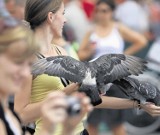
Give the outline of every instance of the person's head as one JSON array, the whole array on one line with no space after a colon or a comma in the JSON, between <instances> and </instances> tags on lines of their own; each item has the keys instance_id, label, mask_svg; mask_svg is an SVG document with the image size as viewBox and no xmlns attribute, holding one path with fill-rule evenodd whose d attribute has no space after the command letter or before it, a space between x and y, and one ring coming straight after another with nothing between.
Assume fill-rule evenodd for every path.
<instances>
[{"instance_id":1,"label":"person's head","mask_svg":"<svg viewBox=\"0 0 160 135\"><path fill-rule=\"evenodd\" d=\"M8 28L4 28L3 31L1 29L0 34L0 96L7 96L11 94L13 94L21 90L23 90L23 83L24 85L26 79L30 76L31 70L30 70L34 55L37 50L38 52L38 45L34 38L33 32L30 30L29 30L22 26L18 26L16 27Z\"/></svg>"},{"instance_id":2,"label":"person's head","mask_svg":"<svg viewBox=\"0 0 160 135\"><path fill-rule=\"evenodd\" d=\"M13 14L15 10L15 0L4 0L5 2L5 3L7 10L11 13L9 14Z\"/></svg>"},{"instance_id":3,"label":"person's head","mask_svg":"<svg viewBox=\"0 0 160 135\"><path fill-rule=\"evenodd\" d=\"M113 0L98 0L96 4L95 14L95 18L97 22L101 23L105 23L111 20L112 20L113 14L113 12L115 8L115 4Z\"/></svg>"},{"instance_id":4,"label":"person's head","mask_svg":"<svg viewBox=\"0 0 160 135\"><path fill-rule=\"evenodd\" d=\"M124 2L128 0L114 0L117 5L124 3Z\"/></svg>"},{"instance_id":5,"label":"person's head","mask_svg":"<svg viewBox=\"0 0 160 135\"><path fill-rule=\"evenodd\" d=\"M25 8L26 0L15 0L15 9L12 15L17 19L19 20L23 20L24 18L24 14Z\"/></svg>"},{"instance_id":6,"label":"person's head","mask_svg":"<svg viewBox=\"0 0 160 135\"><path fill-rule=\"evenodd\" d=\"M54 36L58 36L58 37L62 35L62 31L64 24L66 20L64 16L64 5L62 0L27 0L26 4L25 13L25 20L30 23L31 28L34 30L42 26L46 26L50 28L51 32Z\"/></svg>"}]
</instances>

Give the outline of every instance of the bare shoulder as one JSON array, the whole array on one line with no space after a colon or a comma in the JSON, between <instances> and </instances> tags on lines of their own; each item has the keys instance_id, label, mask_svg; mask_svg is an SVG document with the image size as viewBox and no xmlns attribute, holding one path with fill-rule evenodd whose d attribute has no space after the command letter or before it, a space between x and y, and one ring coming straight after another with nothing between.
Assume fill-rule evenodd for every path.
<instances>
[{"instance_id":1,"label":"bare shoulder","mask_svg":"<svg viewBox=\"0 0 160 135\"><path fill-rule=\"evenodd\" d=\"M125 25L119 22L114 22L115 26L121 31L122 31L127 28Z\"/></svg>"},{"instance_id":2,"label":"bare shoulder","mask_svg":"<svg viewBox=\"0 0 160 135\"><path fill-rule=\"evenodd\" d=\"M92 33L95 32L95 28L91 28L93 29L89 29L85 34L83 38L83 40L86 40L84 41L88 40Z\"/></svg>"},{"instance_id":3,"label":"bare shoulder","mask_svg":"<svg viewBox=\"0 0 160 135\"><path fill-rule=\"evenodd\" d=\"M119 22L116 22L116 25L119 31L123 38L130 37L131 38L136 35L139 34L127 26Z\"/></svg>"}]
</instances>

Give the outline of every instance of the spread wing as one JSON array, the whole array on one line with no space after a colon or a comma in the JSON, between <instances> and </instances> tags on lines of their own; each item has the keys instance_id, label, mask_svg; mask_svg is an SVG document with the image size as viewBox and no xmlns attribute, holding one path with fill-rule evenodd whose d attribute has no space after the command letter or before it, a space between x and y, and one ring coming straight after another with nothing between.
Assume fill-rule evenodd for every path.
<instances>
[{"instance_id":1,"label":"spread wing","mask_svg":"<svg viewBox=\"0 0 160 135\"><path fill-rule=\"evenodd\" d=\"M115 80L120 79L124 77L126 77L130 75L138 75L142 73L146 68L146 64L147 62L142 59L138 58L139 57L130 56L122 54L108 54L100 57L94 61L90 63L91 69L93 68L98 70L94 70L92 71L96 72L97 78L97 82L101 83L105 83L105 84L113 82Z\"/></svg>"},{"instance_id":2,"label":"spread wing","mask_svg":"<svg viewBox=\"0 0 160 135\"><path fill-rule=\"evenodd\" d=\"M77 60L69 56L57 56L53 57L49 57L41 59L34 63L32 67L32 74L36 76L39 75L43 74L47 74L51 76L55 76L62 77L73 82L77 82L81 83L83 79L85 76L85 72L87 69L87 68L84 63Z\"/></svg>"}]
</instances>

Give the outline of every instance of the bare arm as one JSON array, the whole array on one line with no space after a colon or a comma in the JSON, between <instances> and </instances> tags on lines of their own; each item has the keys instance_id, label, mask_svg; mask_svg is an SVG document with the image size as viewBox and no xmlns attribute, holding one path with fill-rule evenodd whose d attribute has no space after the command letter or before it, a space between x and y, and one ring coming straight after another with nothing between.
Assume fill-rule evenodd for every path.
<instances>
[{"instance_id":1,"label":"bare arm","mask_svg":"<svg viewBox=\"0 0 160 135\"><path fill-rule=\"evenodd\" d=\"M41 116L40 109L40 108L42 104L42 102L34 103L31 104L30 101L31 91L32 81L32 77L31 75L29 79L28 77L28 81L27 79L25 83L24 89L15 95L15 100L14 109L19 115L22 121L22 122L27 123L35 121L35 120Z\"/></svg>"},{"instance_id":2,"label":"bare arm","mask_svg":"<svg viewBox=\"0 0 160 135\"><path fill-rule=\"evenodd\" d=\"M126 49L124 53L130 55L137 53L139 51L145 47L147 43L147 39L141 34L136 32L125 26L121 24L118 24L119 30L124 40L125 40L132 43L132 45L128 48Z\"/></svg>"},{"instance_id":3,"label":"bare arm","mask_svg":"<svg viewBox=\"0 0 160 135\"><path fill-rule=\"evenodd\" d=\"M94 54L95 50L95 46L90 44L89 38L91 33L92 32L88 32L88 34L87 32L83 39L78 52L78 57L79 55L80 60L85 61L83 60L87 60Z\"/></svg>"},{"instance_id":4,"label":"bare arm","mask_svg":"<svg viewBox=\"0 0 160 135\"><path fill-rule=\"evenodd\" d=\"M137 108L139 106L137 101L132 100L128 99L117 98L113 97L102 96L102 103L100 105L96 106L96 108L100 108L113 109L124 109ZM160 116L160 106L157 106L151 103L148 103L144 105L141 104L140 107L144 110L149 114L154 117L156 116Z\"/></svg>"},{"instance_id":5,"label":"bare arm","mask_svg":"<svg viewBox=\"0 0 160 135\"><path fill-rule=\"evenodd\" d=\"M128 99L118 98L114 97L102 96L102 103L100 105L96 106L96 108L100 108L113 109L126 109L133 108L138 106L138 102Z\"/></svg>"},{"instance_id":6,"label":"bare arm","mask_svg":"<svg viewBox=\"0 0 160 135\"><path fill-rule=\"evenodd\" d=\"M20 92L15 95L15 103L14 108L15 110L19 115L23 123L28 124L26 123L34 122L36 119L41 117L41 115L40 110L42 105L44 101L39 102L35 103L30 103L31 90L32 82L32 77L31 75L29 79L28 77L28 79L25 83L25 85L23 91ZM72 83L74 84L69 85L65 88L62 91L68 95L69 95L74 92L80 87L78 86L80 85Z\"/></svg>"},{"instance_id":7,"label":"bare arm","mask_svg":"<svg viewBox=\"0 0 160 135\"><path fill-rule=\"evenodd\" d=\"M66 109L68 105L66 101L65 94L61 92L53 92L47 96L47 99L42 106L41 110L43 123L41 131L39 135L49 135L53 134L55 129L54 128L57 124L61 124L63 125L63 129L61 135L74 135L74 132L75 128L88 112L92 111L93 108L91 104L90 105L90 100L88 97L81 93L78 93L74 94L74 97L78 98L80 100L81 106L81 111L79 114L72 116L68 115L66 111Z\"/></svg>"},{"instance_id":8,"label":"bare arm","mask_svg":"<svg viewBox=\"0 0 160 135\"><path fill-rule=\"evenodd\" d=\"M31 92L32 80L32 76L30 76L30 79L29 77L27 81L26 79L25 85L23 91L20 92L15 95L15 99L14 103L15 101L14 109L19 115L23 123L28 124L26 123L34 122L36 119L41 117L41 115L40 110L42 105L44 101L39 102L35 103L31 103L30 100ZM78 89L79 87L79 85L74 83L70 85L63 89L62 91L68 95L72 93ZM60 51L61 51L62 55L67 55L66 51L61 47L57 46Z\"/></svg>"}]
</instances>

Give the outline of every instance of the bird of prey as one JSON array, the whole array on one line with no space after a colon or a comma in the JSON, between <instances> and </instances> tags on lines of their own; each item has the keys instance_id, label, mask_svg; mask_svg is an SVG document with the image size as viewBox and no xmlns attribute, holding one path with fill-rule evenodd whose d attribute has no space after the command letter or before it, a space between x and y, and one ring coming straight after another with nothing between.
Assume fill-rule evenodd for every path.
<instances>
[{"instance_id":1,"label":"bird of prey","mask_svg":"<svg viewBox=\"0 0 160 135\"><path fill-rule=\"evenodd\" d=\"M35 76L43 74L47 74L51 76L55 76L62 77L72 82L76 82L80 84L81 84L79 91L82 91L86 93L91 99L91 101L93 105L97 105L101 103L102 101L100 97L100 94L102 94L107 91L104 91L104 87L105 85L113 82L116 80L133 75L138 75L142 73L146 68L146 61L137 57L121 54L106 54L96 59L91 62L83 62L76 60L73 58L69 56L62 56L48 57L37 60L33 65L32 70L32 74Z\"/></svg>"},{"instance_id":2,"label":"bird of prey","mask_svg":"<svg viewBox=\"0 0 160 135\"><path fill-rule=\"evenodd\" d=\"M160 104L160 91L157 87L152 84L148 82L140 81L136 79L130 77L126 77L124 78L119 80L115 80L113 83L118 86L122 88L122 91L128 96L133 99L140 101L141 104L145 104L146 102L150 102L154 103L159 106Z\"/></svg>"}]
</instances>

